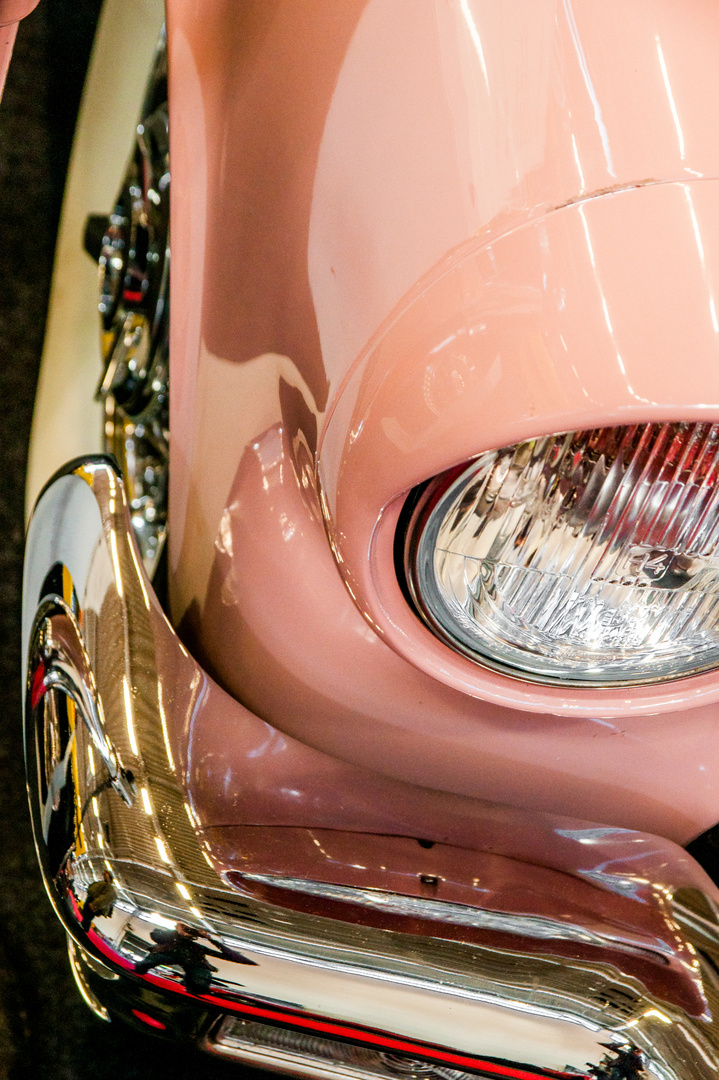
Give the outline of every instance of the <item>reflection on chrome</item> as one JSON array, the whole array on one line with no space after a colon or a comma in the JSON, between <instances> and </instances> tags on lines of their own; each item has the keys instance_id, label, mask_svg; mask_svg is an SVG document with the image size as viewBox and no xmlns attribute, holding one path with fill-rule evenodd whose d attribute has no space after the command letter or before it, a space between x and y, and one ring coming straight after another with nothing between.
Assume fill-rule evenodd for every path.
<instances>
[{"instance_id":1,"label":"reflection on chrome","mask_svg":"<svg viewBox=\"0 0 719 1080\"><path fill-rule=\"evenodd\" d=\"M384 911L417 919L435 920L459 926L483 928L537 939L554 940L559 936L564 940L604 947L611 941L614 947L624 951L640 954L649 950L608 934L601 934L570 922L562 922L559 928L556 921L544 916L509 913L467 905L384 892L377 889L363 889L304 879L250 873L242 875L242 879L283 889ZM654 950L670 955L673 951L667 943L656 940L651 944Z\"/></svg>"},{"instance_id":2,"label":"reflection on chrome","mask_svg":"<svg viewBox=\"0 0 719 1080\"><path fill-rule=\"evenodd\" d=\"M87 981L85 970L85 966L92 966L88 954L83 955L84 965L81 959L81 953L80 948L68 934L68 954L71 970L81 997L98 1018L108 1022L111 1019L107 1010L95 996ZM110 973L111 978L119 977Z\"/></svg>"},{"instance_id":3,"label":"reflection on chrome","mask_svg":"<svg viewBox=\"0 0 719 1080\"><path fill-rule=\"evenodd\" d=\"M152 578L161 555L166 535L169 438L169 181L169 152L166 45L164 31L157 51L136 133L136 141L114 209L107 219L99 253L101 337L104 372L97 394L105 403L104 441L107 452L116 455L127 486L133 527L147 573Z\"/></svg>"},{"instance_id":4,"label":"reflection on chrome","mask_svg":"<svg viewBox=\"0 0 719 1080\"><path fill-rule=\"evenodd\" d=\"M431 1080L470 1080L472 1073L431 1063L408 1059L403 1056L380 1050L374 1050L333 1039L309 1035L235 1017L227 1017L207 1041L205 1048L220 1056L237 1059L260 1068L302 1076L322 1078L330 1076L349 1080L382 1079L402 1077Z\"/></svg>"},{"instance_id":5,"label":"reflection on chrome","mask_svg":"<svg viewBox=\"0 0 719 1080\"><path fill-rule=\"evenodd\" d=\"M28 783L36 843L49 895L70 937L73 966L82 994L96 1012L190 1037L213 1053L310 1076L363 1077L401 1075L458 1080L467 1072L526 1080L537 1075L688 1080L715 1075L719 1065L719 924L713 886L686 858L680 873L672 863L677 850L667 843L661 878L636 895L626 884L618 894L599 880L581 884L598 897L618 898L636 922L615 931L588 909L585 923L576 904L570 921L520 909L491 910L478 888L476 905L385 893L378 905L370 890L303 881L280 865L272 875L219 872L191 810L180 743L171 742L208 686L208 677L184 650L154 597L136 548L124 488L109 460L95 457L73 463L53 479L38 502L28 535L23 608L23 637L26 678L25 725ZM563 869L569 889L581 878Z\"/></svg>"},{"instance_id":6,"label":"reflection on chrome","mask_svg":"<svg viewBox=\"0 0 719 1080\"><path fill-rule=\"evenodd\" d=\"M56 594L50 593L38 609L31 638L31 647L39 662L35 668L31 693L34 704L51 688L60 691L75 705L75 713L85 722L93 744L106 768L113 787L128 805L132 804L135 794L132 774L122 768L116 751L107 737L100 700L96 692L90 661L84 648L79 627L69 606ZM67 757L74 748L74 731L68 742L62 759L53 770L49 785L49 806L57 796L56 785L63 786L69 762ZM87 746L88 761L92 762L92 748ZM57 709L57 698L53 696L54 716Z\"/></svg>"}]
</instances>

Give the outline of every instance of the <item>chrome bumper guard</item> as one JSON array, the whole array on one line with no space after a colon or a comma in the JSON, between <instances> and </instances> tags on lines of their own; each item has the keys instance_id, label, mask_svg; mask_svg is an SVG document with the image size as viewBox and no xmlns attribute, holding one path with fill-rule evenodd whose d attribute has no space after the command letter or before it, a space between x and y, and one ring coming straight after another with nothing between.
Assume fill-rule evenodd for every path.
<instances>
[{"instance_id":1,"label":"chrome bumper guard","mask_svg":"<svg viewBox=\"0 0 719 1080\"><path fill-rule=\"evenodd\" d=\"M141 566L121 479L106 457L74 461L52 480L38 501L28 534L23 605L26 755L29 797L37 847L48 894L69 935L73 970L86 1002L105 1020L114 1015L192 1039L215 1054L305 1076L369 1077L416 1075L458 1080L464 1073L517 1078L581 1075L626 1080L651 1074L669 1080L714 1076L719 1068L719 893L699 868L688 883L685 855L667 842L666 874L653 893L666 933L641 949L641 919L634 939L603 934L589 919L581 959L564 946L579 933L558 918L529 933L527 916L467 909L467 925L489 919L497 931L491 947L467 936L433 934L427 919L400 932L362 923L362 898L347 905L348 916L327 918L240 893L214 864L197 826L184 780L186 765L173 742L174 708L190 681L208 678L187 653L167 621ZM430 919L441 919L442 905L436 902ZM672 877L679 853L682 870Z\"/></svg>"}]
</instances>

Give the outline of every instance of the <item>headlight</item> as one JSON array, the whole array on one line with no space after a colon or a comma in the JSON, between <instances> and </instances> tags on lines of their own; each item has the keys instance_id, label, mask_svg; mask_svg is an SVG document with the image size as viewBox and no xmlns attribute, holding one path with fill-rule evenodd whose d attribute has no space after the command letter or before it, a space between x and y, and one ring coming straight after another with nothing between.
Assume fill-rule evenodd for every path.
<instances>
[{"instance_id":1,"label":"headlight","mask_svg":"<svg viewBox=\"0 0 719 1080\"><path fill-rule=\"evenodd\" d=\"M602 428L543 437L482 454L466 468L439 477L414 496L404 554L407 582L416 607L435 632L476 662L531 681L600 686L652 683L719 667L719 424L671 423Z\"/></svg>"}]
</instances>

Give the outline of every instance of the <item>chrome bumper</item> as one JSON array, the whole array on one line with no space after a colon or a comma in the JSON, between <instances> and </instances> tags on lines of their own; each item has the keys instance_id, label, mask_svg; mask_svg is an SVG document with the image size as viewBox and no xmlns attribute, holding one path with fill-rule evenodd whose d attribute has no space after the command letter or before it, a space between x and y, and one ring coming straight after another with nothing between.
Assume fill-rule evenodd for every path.
<instances>
[{"instance_id":1,"label":"chrome bumper","mask_svg":"<svg viewBox=\"0 0 719 1080\"><path fill-rule=\"evenodd\" d=\"M610 886L636 898L637 924L611 933L592 916L584 927L561 920L426 900L421 908L394 894L318 886L319 895L335 900L331 918L241 892L218 868L193 816L176 728L209 681L170 627L143 570L134 542L122 481L105 457L74 461L51 481L38 501L28 534L23 604L26 763L33 827L48 894L70 937L73 965L82 993L100 1016L116 1013L159 1028L178 1029L215 1053L309 1076L363 1077L442 1069L507 1077L572 1074L637 1077L643 1068L662 1078L710 1077L719 1069L719 894L700 868L673 844L651 840L665 869L639 896L636 877ZM157 931L171 931L180 921L202 935L207 961L176 961L156 943ZM112 889L89 919L88 902L105 871L112 875ZM646 936L647 888L662 933ZM284 880L285 891L313 892L313 883ZM381 926L382 907L406 920ZM277 1028L307 1036L278 1043ZM479 940L473 930L491 928L492 944Z\"/></svg>"}]
</instances>

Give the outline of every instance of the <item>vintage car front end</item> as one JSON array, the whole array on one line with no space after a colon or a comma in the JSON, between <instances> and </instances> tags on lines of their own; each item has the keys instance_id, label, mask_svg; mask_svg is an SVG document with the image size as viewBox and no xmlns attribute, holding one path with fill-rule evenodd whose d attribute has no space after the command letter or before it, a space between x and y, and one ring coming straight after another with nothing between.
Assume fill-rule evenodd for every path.
<instances>
[{"instance_id":1,"label":"vintage car front end","mask_svg":"<svg viewBox=\"0 0 719 1080\"><path fill-rule=\"evenodd\" d=\"M537 815L411 786L314 751L262 721L223 691L191 657L166 619L140 561L121 480L111 460L91 456L70 464L43 492L30 525L24 599L27 684L26 733L33 824L48 893L66 929L75 978L88 1004L105 1019L114 1016L200 1044L218 1055L307 1076L480 1075L522 1077L579 1073L631 1045L658 1076L705 1076L719 1060L715 1015L719 948L714 885L690 856L671 842L631 830ZM152 933L189 925L209 946L206 984L186 958L142 968L155 947ZM235 822L204 823L207 806L191 797L193 780L227 768L240 809ZM110 874L117 894L112 909L84 920L90 885Z\"/></svg>"},{"instance_id":2,"label":"vintage car front end","mask_svg":"<svg viewBox=\"0 0 719 1080\"><path fill-rule=\"evenodd\" d=\"M303 1076L479 1076L710 1077L719 1067L719 890L714 828L719 820L717 474L719 470L719 146L706 118L706 101L719 99L719 18L709 4L649 0L631 9L583 0L392 0L230 5L169 0L166 29L121 198L101 228L105 454L85 452L59 468L38 495L28 532L23 605L26 752L32 821L48 893L66 930L79 989L95 1012L194 1042L217 1055ZM172 319L168 325L169 232L172 236Z\"/></svg>"}]
</instances>

